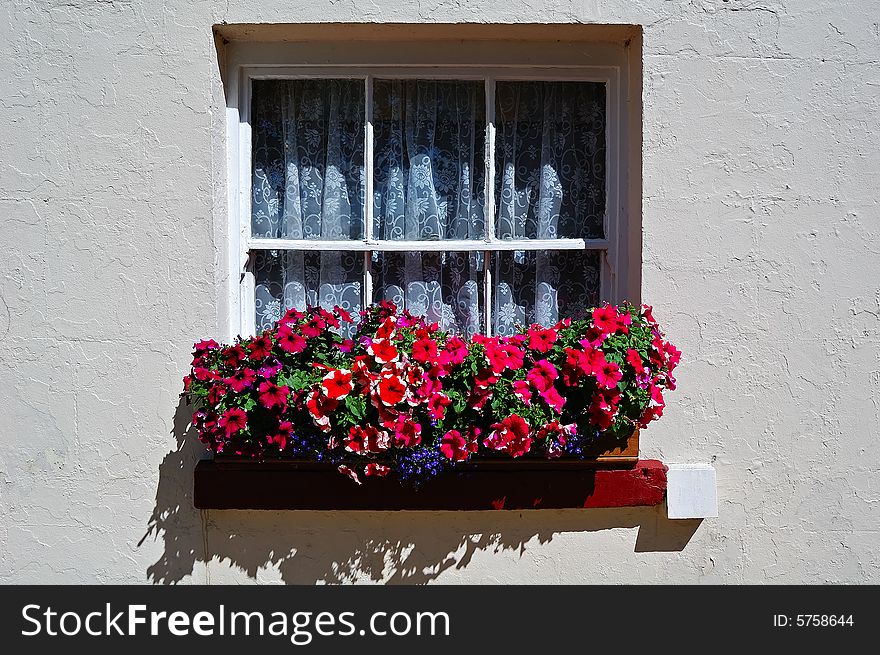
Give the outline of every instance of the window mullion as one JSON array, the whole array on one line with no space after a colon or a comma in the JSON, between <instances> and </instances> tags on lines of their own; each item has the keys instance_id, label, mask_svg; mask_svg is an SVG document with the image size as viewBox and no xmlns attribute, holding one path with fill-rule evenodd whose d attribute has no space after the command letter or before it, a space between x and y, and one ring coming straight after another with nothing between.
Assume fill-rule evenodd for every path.
<instances>
[{"instance_id":1,"label":"window mullion","mask_svg":"<svg viewBox=\"0 0 880 655\"><path fill-rule=\"evenodd\" d=\"M485 141L485 178L484 187L485 191L484 214L484 237L486 241L492 242L496 241L495 197L495 80L492 76L485 79L485 112L486 118ZM492 321L493 283L492 269L493 261L493 253L487 249L484 254L484 331L487 336L491 336L493 329Z\"/></svg>"},{"instance_id":2,"label":"window mullion","mask_svg":"<svg viewBox=\"0 0 880 655\"><path fill-rule=\"evenodd\" d=\"M364 180L364 238L365 242L371 242L375 236L373 202L373 195L374 173L373 168L374 146L373 113L373 75L367 75L365 79L365 116L364 165L365 169ZM363 305L365 309L372 303L373 296L372 252L367 250L364 255L364 272Z\"/></svg>"}]
</instances>

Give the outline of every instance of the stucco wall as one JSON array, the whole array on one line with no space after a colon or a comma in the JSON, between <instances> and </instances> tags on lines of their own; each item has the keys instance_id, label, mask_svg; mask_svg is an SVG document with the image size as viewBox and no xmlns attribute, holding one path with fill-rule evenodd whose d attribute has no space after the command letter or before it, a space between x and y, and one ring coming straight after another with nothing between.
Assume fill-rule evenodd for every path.
<instances>
[{"instance_id":1,"label":"stucco wall","mask_svg":"<svg viewBox=\"0 0 880 655\"><path fill-rule=\"evenodd\" d=\"M880 238L876 197L880 154L880 2L823 0L531 1L196 0L191 2L8 0L0 6L0 511L0 582L432 581L450 582L880 582L880 449L877 438L880 409ZM685 355L666 416L644 435L645 454L674 462L713 461L719 476L720 517L702 522L669 522L661 509L483 513L363 514L196 512L190 503L191 469L200 449L186 440L186 413L177 406L192 341L224 330L224 101L211 25L223 23L358 22L630 23L644 26L643 294Z\"/></svg>"}]
</instances>

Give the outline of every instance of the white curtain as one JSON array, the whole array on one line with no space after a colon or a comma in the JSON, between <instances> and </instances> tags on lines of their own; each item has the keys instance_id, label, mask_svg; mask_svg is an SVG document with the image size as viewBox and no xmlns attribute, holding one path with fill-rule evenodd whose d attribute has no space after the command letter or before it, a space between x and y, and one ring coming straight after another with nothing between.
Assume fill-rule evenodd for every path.
<instances>
[{"instance_id":1,"label":"white curtain","mask_svg":"<svg viewBox=\"0 0 880 655\"><path fill-rule=\"evenodd\" d=\"M496 174L497 236L501 239L599 238L604 237L605 191L605 88L603 84L588 82L547 82L499 81L496 86ZM564 316L579 316L598 302L600 261L596 252L546 250L499 253L495 259L494 329L497 334L508 335L517 331L517 325L536 323L551 325Z\"/></svg>"},{"instance_id":2,"label":"white curtain","mask_svg":"<svg viewBox=\"0 0 880 655\"><path fill-rule=\"evenodd\" d=\"M375 158L373 203L377 238L391 240L422 240L483 239L485 235L483 208L485 204L484 162L485 98L483 83L473 81L405 80L376 80L374 86L374 114ZM375 299L385 299L439 324L443 329L471 336L482 329L484 257L482 253L386 252L373 257Z\"/></svg>"},{"instance_id":3,"label":"white curtain","mask_svg":"<svg viewBox=\"0 0 880 655\"><path fill-rule=\"evenodd\" d=\"M253 82L252 126L253 140L252 234L256 237L337 240L362 239L364 232L364 84L356 80L269 80ZM282 252L264 251L257 254L254 264L256 282L255 297L257 330L267 328L290 307L303 309L308 305L340 306L355 313L360 309L363 279L363 254L334 251Z\"/></svg>"}]
</instances>

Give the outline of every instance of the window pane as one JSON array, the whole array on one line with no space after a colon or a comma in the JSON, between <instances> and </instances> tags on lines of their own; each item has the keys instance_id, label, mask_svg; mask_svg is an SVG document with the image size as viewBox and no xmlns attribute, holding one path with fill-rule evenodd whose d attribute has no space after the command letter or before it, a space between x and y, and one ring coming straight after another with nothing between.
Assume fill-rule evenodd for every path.
<instances>
[{"instance_id":1,"label":"window pane","mask_svg":"<svg viewBox=\"0 0 880 655\"><path fill-rule=\"evenodd\" d=\"M258 331L268 328L283 315L286 310L293 307L302 310L309 306L319 305L328 308L338 305L355 315L362 308L362 287L364 272L364 256L362 252L343 252L255 251L255 289L256 327Z\"/></svg>"},{"instance_id":2,"label":"window pane","mask_svg":"<svg viewBox=\"0 0 880 655\"><path fill-rule=\"evenodd\" d=\"M374 212L377 238L399 240L483 239L485 101L484 84L476 81L394 80L376 80L374 86Z\"/></svg>"},{"instance_id":3,"label":"window pane","mask_svg":"<svg viewBox=\"0 0 880 655\"><path fill-rule=\"evenodd\" d=\"M311 80L254 80L252 96L252 233L254 237L302 239L362 239L364 232L364 82L356 80Z\"/></svg>"},{"instance_id":4,"label":"window pane","mask_svg":"<svg viewBox=\"0 0 880 655\"><path fill-rule=\"evenodd\" d=\"M603 222L606 204L605 84L592 82L499 82L496 87L496 173L497 237L504 239L603 238L604 234Z\"/></svg>"},{"instance_id":5,"label":"window pane","mask_svg":"<svg viewBox=\"0 0 880 655\"><path fill-rule=\"evenodd\" d=\"M546 326L552 325L562 318L582 318L587 310L598 304L599 294L600 251L509 251L496 253L494 320L494 334L511 335L518 331L518 326L526 326L536 323Z\"/></svg>"},{"instance_id":6,"label":"window pane","mask_svg":"<svg viewBox=\"0 0 880 655\"><path fill-rule=\"evenodd\" d=\"M428 322L436 322L446 331L471 336L482 331L483 306L484 254L480 252L381 252L373 254L374 301L387 300L393 302L401 309L407 309L414 314L425 317Z\"/></svg>"}]
</instances>

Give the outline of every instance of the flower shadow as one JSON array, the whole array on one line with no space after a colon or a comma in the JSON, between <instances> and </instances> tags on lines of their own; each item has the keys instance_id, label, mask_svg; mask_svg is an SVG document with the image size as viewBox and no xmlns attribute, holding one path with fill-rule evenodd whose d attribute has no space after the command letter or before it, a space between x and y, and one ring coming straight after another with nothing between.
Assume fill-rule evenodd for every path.
<instances>
[{"instance_id":1,"label":"flower shadow","mask_svg":"<svg viewBox=\"0 0 880 655\"><path fill-rule=\"evenodd\" d=\"M556 566L552 562L540 565L527 555L561 535L637 527L634 552L682 551L698 528L700 521L671 521L665 518L665 507L520 511L282 511L196 510L192 503L193 468L205 451L190 426L191 412L182 401L175 416L174 431L177 447L165 457L161 465L155 506L145 536L163 540L164 553L147 571L148 580L156 584L174 584L185 580L201 582L277 582L291 584L341 584L357 582L396 584L424 584L440 579L444 582L505 582L499 573L528 560L529 572L520 580L588 582L542 568ZM502 569L489 565L471 567L474 559L489 555L506 560Z\"/></svg>"}]
</instances>

